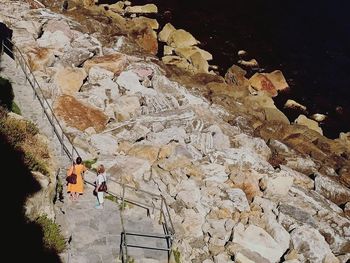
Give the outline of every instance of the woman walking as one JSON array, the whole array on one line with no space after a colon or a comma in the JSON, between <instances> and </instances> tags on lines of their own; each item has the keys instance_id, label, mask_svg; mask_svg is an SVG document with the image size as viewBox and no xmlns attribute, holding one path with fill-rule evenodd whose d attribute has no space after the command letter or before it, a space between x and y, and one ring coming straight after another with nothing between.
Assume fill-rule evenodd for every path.
<instances>
[{"instance_id":1,"label":"woman walking","mask_svg":"<svg viewBox=\"0 0 350 263\"><path fill-rule=\"evenodd\" d=\"M73 173L77 175L76 182L75 184L69 183L68 183L67 187L67 191L70 195L70 199L73 201L77 201L79 197L80 194L83 194L84 190L84 180L83 175L84 173L87 169L82 162L81 156L76 158L76 163L72 163L74 164L69 168L67 172L67 176L71 175Z\"/></svg>"},{"instance_id":2,"label":"woman walking","mask_svg":"<svg viewBox=\"0 0 350 263\"><path fill-rule=\"evenodd\" d=\"M105 169L104 165L101 164L98 166L96 179L95 184L95 190L94 190L97 195L97 199L98 203L95 207L97 209L103 209L104 199L104 193L105 191L101 189L102 184L106 184L106 176Z\"/></svg>"}]
</instances>

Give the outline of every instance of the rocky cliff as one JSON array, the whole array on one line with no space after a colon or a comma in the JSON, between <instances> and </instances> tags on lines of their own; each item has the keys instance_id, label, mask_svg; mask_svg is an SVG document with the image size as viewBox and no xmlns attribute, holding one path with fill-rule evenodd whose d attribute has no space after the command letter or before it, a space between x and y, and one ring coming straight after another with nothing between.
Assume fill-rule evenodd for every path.
<instances>
[{"instance_id":1,"label":"rocky cliff","mask_svg":"<svg viewBox=\"0 0 350 263\"><path fill-rule=\"evenodd\" d=\"M42 8L34 1L5 1L1 2L0 20L13 30L13 40L26 56L47 98L84 160L97 158L99 163L105 164L107 171L114 179L164 196L169 204L176 231L175 247L180 251L182 262L347 262L350 257L350 134L341 134L339 139L331 140L304 125L291 123L275 106L271 97L284 85L279 72L269 75L255 76L253 80L246 79L244 70L234 65L223 78L209 70L210 55L196 48L197 41L189 33L169 26L158 34L159 39L168 43L168 51L173 57L160 60L155 56L158 47L156 22L139 14L158 11L154 6L132 7L128 1L110 5L95 5L89 1L71 2L65 12L55 1L42 1L55 12Z\"/></svg>"}]
</instances>

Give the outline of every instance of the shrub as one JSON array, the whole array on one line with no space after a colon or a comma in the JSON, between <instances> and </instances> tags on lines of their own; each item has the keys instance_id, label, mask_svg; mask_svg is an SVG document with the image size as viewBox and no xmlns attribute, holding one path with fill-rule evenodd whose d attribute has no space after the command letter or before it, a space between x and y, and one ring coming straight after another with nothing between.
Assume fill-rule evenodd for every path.
<instances>
[{"instance_id":1,"label":"shrub","mask_svg":"<svg viewBox=\"0 0 350 263\"><path fill-rule=\"evenodd\" d=\"M60 253L64 251L66 247L66 243L64 238L60 230L60 227L52 220L47 217L47 215L42 215L35 221L41 226L43 233L43 242L46 249L58 253Z\"/></svg>"},{"instance_id":2,"label":"shrub","mask_svg":"<svg viewBox=\"0 0 350 263\"><path fill-rule=\"evenodd\" d=\"M19 115L23 115L21 113L21 111L17 104L13 101L12 100L12 104L11 111Z\"/></svg>"},{"instance_id":3,"label":"shrub","mask_svg":"<svg viewBox=\"0 0 350 263\"><path fill-rule=\"evenodd\" d=\"M39 132L39 130L35 124L29 121L26 121L26 132L30 135L34 136L38 134Z\"/></svg>"},{"instance_id":4,"label":"shrub","mask_svg":"<svg viewBox=\"0 0 350 263\"><path fill-rule=\"evenodd\" d=\"M38 171L43 174L46 175L50 174L46 164L43 160L38 159L38 158L36 155L29 151L25 151L24 154L24 162L28 168L29 169L33 171Z\"/></svg>"},{"instance_id":5,"label":"shrub","mask_svg":"<svg viewBox=\"0 0 350 263\"><path fill-rule=\"evenodd\" d=\"M63 184L61 179L57 175L56 191L54 199L53 203L54 202L55 204L57 200L61 201L62 202L64 198L63 193Z\"/></svg>"},{"instance_id":6,"label":"shrub","mask_svg":"<svg viewBox=\"0 0 350 263\"><path fill-rule=\"evenodd\" d=\"M113 202L117 202L118 199L115 197L109 194L106 194L105 197L105 199L107 199Z\"/></svg>"},{"instance_id":7,"label":"shrub","mask_svg":"<svg viewBox=\"0 0 350 263\"><path fill-rule=\"evenodd\" d=\"M175 260L176 263L181 263L181 258L180 251L178 249L174 249L176 250L173 250L173 252Z\"/></svg>"},{"instance_id":8,"label":"shrub","mask_svg":"<svg viewBox=\"0 0 350 263\"><path fill-rule=\"evenodd\" d=\"M24 121L19 120L11 118L4 118L0 120L0 132L6 135L8 139L8 141L11 145L16 146L20 145L25 139L26 137L26 122Z\"/></svg>"},{"instance_id":9,"label":"shrub","mask_svg":"<svg viewBox=\"0 0 350 263\"><path fill-rule=\"evenodd\" d=\"M92 165L97 162L97 158L95 158L91 160L87 160L83 161L83 164L89 169L91 169Z\"/></svg>"}]
</instances>

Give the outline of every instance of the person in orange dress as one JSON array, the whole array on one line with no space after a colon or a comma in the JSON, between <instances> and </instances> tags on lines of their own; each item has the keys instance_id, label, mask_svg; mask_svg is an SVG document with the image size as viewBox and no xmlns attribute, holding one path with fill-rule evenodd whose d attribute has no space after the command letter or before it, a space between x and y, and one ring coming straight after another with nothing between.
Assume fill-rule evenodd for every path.
<instances>
[{"instance_id":1,"label":"person in orange dress","mask_svg":"<svg viewBox=\"0 0 350 263\"><path fill-rule=\"evenodd\" d=\"M84 173L87 169L83 163L81 157L78 156L76 159L76 163L71 166L68 170L67 172L67 176L68 176L74 172L77 176L77 180L76 184L72 184L68 183L67 187L67 191L70 195L70 199L73 201L77 201L79 197L80 194L83 194L84 190L84 176L83 178Z\"/></svg>"}]
</instances>

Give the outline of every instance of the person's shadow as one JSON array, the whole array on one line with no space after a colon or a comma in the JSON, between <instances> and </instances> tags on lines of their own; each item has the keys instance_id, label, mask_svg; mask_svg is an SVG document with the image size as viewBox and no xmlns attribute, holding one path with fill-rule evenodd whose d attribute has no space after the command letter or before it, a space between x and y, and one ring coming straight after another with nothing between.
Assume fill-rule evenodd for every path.
<instances>
[{"instance_id":1,"label":"person's shadow","mask_svg":"<svg viewBox=\"0 0 350 263\"><path fill-rule=\"evenodd\" d=\"M2 209L1 213L2 223L2 231L1 235L3 256L8 259L8 262L20 262L29 261L53 263L57 263L61 262L59 256L53 251L46 250L43 244L43 231L39 225L28 221L24 214L24 204L27 197L40 190L40 185L33 177L27 167L23 164L24 154L19 150L15 150L12 146L7 143L6 136L0 132L0 149L2 169L1 177Z\"/></svg>"}]
</instances>

